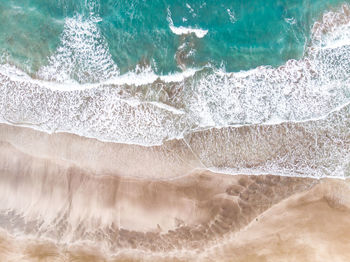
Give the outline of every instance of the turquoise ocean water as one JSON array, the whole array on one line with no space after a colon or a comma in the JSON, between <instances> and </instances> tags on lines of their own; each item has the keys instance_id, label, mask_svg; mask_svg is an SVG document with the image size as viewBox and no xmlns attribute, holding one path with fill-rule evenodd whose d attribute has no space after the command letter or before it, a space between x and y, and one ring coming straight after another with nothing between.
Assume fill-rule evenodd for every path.
<instances>
[{"instance_id":1,"label":"turquoise ocean water","mask_svg":"<svg viewBox=\"0 0 350 262\"><path fill-rule=\"evenodd\" d=\"M209 64L215 67L223 67L230 72L250 69L262 65L278 66L292 58L299 59L303 54L304 49L310 38L310 31L314 22L326 11L339 6L342 1L334 0L295 0L287 1L275 0L259 1L255 0L193 1L146 1L142 0L124 1L98 0L0 0L0 50L12 63L31 74L35 74L40 68L48 63L48 59L59 47L68 18L91 22L98 33L97 42L102 41L122 74L134 69L137 65L144 64L151 65L155 72L162 75L181 71L185 67L199 68ZM180 27L207 30L206 36L199 38L194 33L178 35L174 34L169 26L170 18L175 28ZM78 32L77 28L72 34L88 33L89 27L86 32Z\"/></svg>"}]
</instances>

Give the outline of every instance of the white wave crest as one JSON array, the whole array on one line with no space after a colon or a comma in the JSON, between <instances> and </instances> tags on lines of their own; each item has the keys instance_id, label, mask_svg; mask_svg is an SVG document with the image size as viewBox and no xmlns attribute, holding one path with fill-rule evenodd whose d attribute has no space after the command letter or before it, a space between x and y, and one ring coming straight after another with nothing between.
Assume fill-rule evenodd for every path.
<instances>
[{"instance_id":1,"label":"white wave crest","mask_svg":"<svg viewBox=\"0 0 350 262\"><path fill-rule=\"evenodd\" d=\"M172 32L177 35L187 35L193 33L199 38L203 38L208 32L208 30L201 29L199 28L195 28L180 26L178 27L174 26L173 19L172 21L170 9L168 7L168 14L167 19L169 23L169 27Z\"/></svg>"},{"instance_id":2,"label":"white wave crest","mask_svg":"<svg viewBox=\"0 0 350 262\"><path fill-rule=\"evenodd\" d=\"M169 25L170 28L173 33L177 35L185 35L193 33L199 38L203 38L208 32L208 30L198 29L187 27L179 26L181 27L176 27L173 25Z\"/></svg>"}]
</instances>

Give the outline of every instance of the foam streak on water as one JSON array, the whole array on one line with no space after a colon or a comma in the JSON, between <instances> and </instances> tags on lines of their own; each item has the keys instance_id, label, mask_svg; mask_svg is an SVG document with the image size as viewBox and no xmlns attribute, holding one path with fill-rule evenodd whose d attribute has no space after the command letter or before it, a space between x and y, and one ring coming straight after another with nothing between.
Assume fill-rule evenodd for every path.
<instances>
[{"instance_id":1,"label":"foam streak on water","mask_svg":"<svg viewBox=\"0 0 350 262\"><path fill-rule=\"evenodd\" d=\"M81 16L77 16L73 18L67 18L61 38L61 43L56 52L53 56L49 58L49 64L40 69L38 73L38 77L46 80L60 82L68 82L73 79L77 79L80 83L90 83L108 79L119 74L119 71L110 54L106 43L100 33L96 24L99 20L95 17L85 18Z\"/></svg>"}]
</instances>

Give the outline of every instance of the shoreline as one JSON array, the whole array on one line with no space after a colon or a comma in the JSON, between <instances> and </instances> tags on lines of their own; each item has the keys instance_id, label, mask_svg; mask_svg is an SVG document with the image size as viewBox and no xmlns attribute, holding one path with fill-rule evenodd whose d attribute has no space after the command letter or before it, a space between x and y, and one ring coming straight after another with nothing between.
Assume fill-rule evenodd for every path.
<instances>
[{"instance_id":1,"label":"shoreline","mask_svg":"<svg viewBox=\"0 0 350 262\"><path fill-rule=\"evenodd\" d=\"M267 3L251 7L242 3L223 3L219 6L211 3L167 3L133 2L124 4L86 0L72 3L41 2L0 4L4 8L3 53L0 60L0 262L279 262L283 261L350 262L350 97L348 81L350 70L350 3L335 2Z\"/></svg>"}]
</instances>

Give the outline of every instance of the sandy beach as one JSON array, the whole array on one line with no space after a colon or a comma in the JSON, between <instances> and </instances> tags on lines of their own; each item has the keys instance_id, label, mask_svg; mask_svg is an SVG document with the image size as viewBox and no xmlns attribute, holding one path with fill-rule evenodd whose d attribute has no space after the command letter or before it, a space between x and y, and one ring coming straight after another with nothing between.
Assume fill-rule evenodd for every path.
<instances>
[{"instance_id":1,"label":"sandy beach","mask_svg":"<svg viewBox=\"0 0 350 262\"><path fill-rule=\"evenodd\" d=\"M181 145L181 141L161 147L146 147L109 143L65 133L48 134L22 127L16 127L2 124L0 128L0 218L1 236L0 261L221 261L331 261L346 261L350 258L349 245L346 240L350 234L350 202L346 196L350 193L347 180L286 177L272 175L231 175L214 173L206 170L190 148Z\"/></svg>"}]
</instances>

